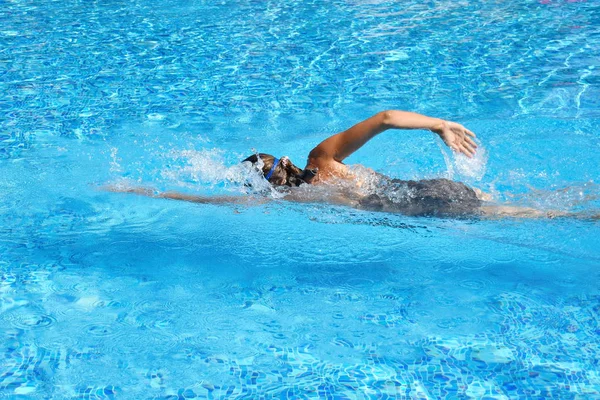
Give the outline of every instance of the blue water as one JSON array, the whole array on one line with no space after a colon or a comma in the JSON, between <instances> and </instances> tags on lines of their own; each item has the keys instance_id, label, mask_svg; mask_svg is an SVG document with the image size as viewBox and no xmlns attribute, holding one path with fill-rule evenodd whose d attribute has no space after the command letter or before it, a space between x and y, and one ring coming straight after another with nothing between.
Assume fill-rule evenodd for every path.
<instances>
[{"instance_id":1,"label":"blue water","mask_svg":"<svg viewBox=\"0 0 600 400\"><path fill-rule=\"evenodd\" d=\"M249 190L239 183L245 178L237 163L255 150L289 157L302 165L309 150L323 139L385 108L404 109L459 121L478 134L481 150L473 162L451 155L431 133L388 131L347 160L405 180L446 176L486 190L502 201L548 210L598 214L600 167L600 5L598 1L309 1L38 1L0 0L0 398L110 399L181 398L419 398L564 398L600 398L600 223L582 219L458 221L364 212L330 205L272 203L253 206L209 206L105 192L102 185L127 183L192 193L239 195Z\"/></svg>"}]
</instances>

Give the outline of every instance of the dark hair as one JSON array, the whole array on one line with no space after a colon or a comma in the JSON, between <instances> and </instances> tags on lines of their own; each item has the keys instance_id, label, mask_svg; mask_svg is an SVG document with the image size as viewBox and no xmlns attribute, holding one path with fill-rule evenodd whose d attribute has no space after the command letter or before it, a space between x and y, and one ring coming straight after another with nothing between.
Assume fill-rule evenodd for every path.
<instances>
[{"instance_id":1,"label":"dark hair","mask_svg":"<svg viewBox=\"0 0 600 400\"><path fill-rule=\"evenodd\" d=\"M290 160L286 158L279 159L279 164L276 166L268 180L271 184L281 186L298 186L304 181L300 178L303 174L303 170L294 165ZM275 161L275 157L269 154L261 153L249 156L242 162L249 162L258 168L259 160L259 156L263 164L261 172L263 176L267 176L271 170Z\"/></svg>"}]
</instances>

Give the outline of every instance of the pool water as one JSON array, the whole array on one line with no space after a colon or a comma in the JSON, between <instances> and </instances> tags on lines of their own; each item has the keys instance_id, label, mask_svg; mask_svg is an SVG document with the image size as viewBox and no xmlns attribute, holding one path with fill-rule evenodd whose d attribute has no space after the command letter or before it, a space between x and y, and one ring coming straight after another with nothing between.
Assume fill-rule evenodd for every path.
<instances>
[{"instance_id":1,"label":"pool water","mask_svg":"<svg viewBox=\"0 0 600 400\"><path fill-rule=\"evenodd\" d=\"M318 204L261 203L254 206L210 206L106 192L104 185L131 184L206 195L241 195L248 192L238 162L255 151L289 156L299 165L322 139L384 109L404 109L458 121L477 133L481 151L472 161L450 154L430 132L385 132L347 160L400 179L451 178L485 190L503 202L588 216L599 213L600 141L600 2L549 0L492 2L430 1L132 1L108 0L103 2L0 0L0 398L110 399L175 398L326 398L330 399L461 398L600 398L600 224L588 218L540 220L460 220L410 217Z\"/></svg>"}]
</instances>

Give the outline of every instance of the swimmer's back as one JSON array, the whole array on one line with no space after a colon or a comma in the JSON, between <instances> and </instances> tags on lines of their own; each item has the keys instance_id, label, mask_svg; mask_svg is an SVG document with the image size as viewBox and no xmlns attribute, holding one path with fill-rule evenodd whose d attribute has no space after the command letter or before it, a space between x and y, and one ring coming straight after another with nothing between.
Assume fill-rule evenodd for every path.
<instances>
[{"instance_id":1,"label":"swimmer's back","mask_svg":"<svg viewBox=\"0 0 600 400\"><path fill-rule=\"evenodd\" d=\"M462 217L475 216L479 214L479 208L482 203L475 191L464 184L446 179L437 179L413 181L411 180L389 179L383 181L376 193L367 196L360 200L360 208L368 210L392 212L418 216L453 217Z\"/></svg>"}]
</instances>

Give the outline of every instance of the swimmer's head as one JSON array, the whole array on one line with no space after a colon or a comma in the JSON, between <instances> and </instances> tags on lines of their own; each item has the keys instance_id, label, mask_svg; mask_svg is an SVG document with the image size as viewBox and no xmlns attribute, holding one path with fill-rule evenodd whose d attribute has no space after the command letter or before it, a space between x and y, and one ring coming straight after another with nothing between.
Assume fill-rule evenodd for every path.
<instances>
[{"instance_id":1,"label":"swimmer's head","mask_svg":"<svg viewBox=\"0 0 600 400\"><path fill-rule=\"evenodd\" d=\"M294 165L287 156L280 159L268 154L260 153L251 156L242 161L249 162L259 168L259 156L262 161L262 174L268 182L276 186L298 186L305 181L300 178L303 174L303 170Z\"/></svg>"}]
</instances>

